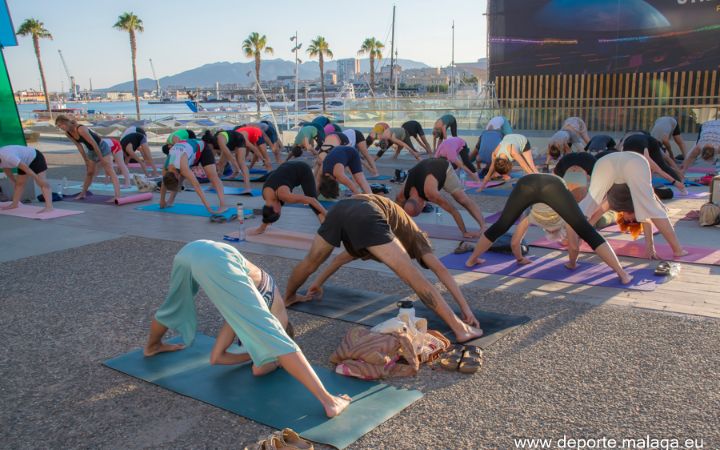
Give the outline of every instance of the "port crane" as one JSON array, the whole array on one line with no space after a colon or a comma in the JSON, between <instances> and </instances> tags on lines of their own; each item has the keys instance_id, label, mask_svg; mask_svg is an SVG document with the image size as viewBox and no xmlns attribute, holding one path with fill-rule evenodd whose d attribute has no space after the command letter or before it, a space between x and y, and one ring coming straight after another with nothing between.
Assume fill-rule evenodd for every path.
<instances>
[{"instance_id":1,"label":"port crane","mask_svg":"<svg viewBox=\"0 0 720 450\"><path fill-rule=\"evenodd\" d=\"M63 67L68 78L70 82L70 95L73 100L78 98L78 91L74 76L71 75L61 50L58 49L58 51Z\"/></svg>"},{"instance_id":2,"label":"port crane","mask_svg":"<svg viewBox=\"0 0 720 450\"><path fill-rule=\"evenodd\" d=\"M151 58L150 57L149 61L152 71L153 77L155 81L156 85L156 95L158 98L162 98L162 95L160 83L158 78L157 77L153 62Z\"/></svg>"}]
</instances>

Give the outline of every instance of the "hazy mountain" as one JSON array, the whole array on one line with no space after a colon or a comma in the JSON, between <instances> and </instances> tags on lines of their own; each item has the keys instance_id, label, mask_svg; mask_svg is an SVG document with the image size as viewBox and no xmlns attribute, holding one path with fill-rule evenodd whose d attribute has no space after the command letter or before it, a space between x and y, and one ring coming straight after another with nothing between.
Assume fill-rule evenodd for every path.
<instances>
[{"instance_id":1,"label":"hazy mountain","mask_svg":"<svg viewBox=\"0 0 720 450\"><path fill-rule=\"evenodd\" d=\"M238 83L245 85L250 85L254 77L254 61L236 63L224 62L208 64L170 76L162 77L160 81L162 87L171 86L206 87L214 87L217 81L221 84ZM262 80L273 80L282 75L294 75L294 62L280 59L262 60L261 73ZM310 80L319 78L319 64L315 61L301 63L299 73L301 79ZM429 66L421 62L399 59L397 63L404 69L425 68ZM133 91L132 80L103 89L113 91ZM151 90L155 88L155 81L148 78L138 79L140 90ZM369 72L369 59L360 59L361 72ZM332 60L325 63L325 71L336 70L337 62ZM389 60L383 60L381 65L389 65ZM380 69L376 63L376 72ZM248 76L249 71L253 72Z\"/></svg>"}]
</instances>

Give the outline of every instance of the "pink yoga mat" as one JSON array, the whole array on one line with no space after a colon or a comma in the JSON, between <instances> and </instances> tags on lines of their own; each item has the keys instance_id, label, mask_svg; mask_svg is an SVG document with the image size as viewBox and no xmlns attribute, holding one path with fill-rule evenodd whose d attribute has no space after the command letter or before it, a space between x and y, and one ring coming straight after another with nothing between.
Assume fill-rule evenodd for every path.
<instances>
[{"instance_id":1,"label":"pink yoga mat","mask_svg":"<svg viewBox=\"0 0 720 450\"><path fill-rule=\"evenodd\" d=\"M278 229L271 229L260 235L253 235L247 234L247 242L250 242L303 250L310 250L315 235ZM231 241L238 238L239 232L232 232L223 237L229 237Z\"/></svg>"},{"instance_id":2,"label":"pink yoga mat","mask_svg":"<svg viewBox=\"0 0 720 450\"><path fill-rule=\"evenodd\" d=\"M621 233L620 226L616 224L601 229L601 230L598 231L605 232ZM653 234L657 234L659 231L654 227L656 226L652 225ZM644 235L642 234L639 236L641 237Z\"/></svg>"},{"instance_id":3,"label":"pink yoga mat","mask_svg":"<svg viewBox=\"0 0 720 450\"><path fill-rule=\"evenodd\" d=\"M115 200L115 205L122 205L141 202L151 200L153 199L153 194L150 192L144 192L146 193L141 193L133 195L122 197Z\"/></svg>"},{"instance_id":4,"label":"pink yoga mat","mask_svg":"<svg viewBox=\"0 0 720 450\"><path fill-rule=\"evenodd\" d=\"M674 257L671 249L669 245L662 243L656 243L655 246L657 254L661 259L682 262L709 265L720 265L720 249L709 248L693 246L682 246L690 254L680 257ZM645 259L645 245L644 241L631 241L612 239L606 239L618 256L624 256ZM535 241L530 244L531 246L554 249L565 249L557 242L548 240L543 238ZM589 253L594 251L584 242L581 242L580 251Z\"/></svg>"},{"instance_id":5,"label":"pink yoga mat","mask_svg":"<svg viewBox=\"0 0 720 450\"><path fill-rule=\"evenodd\" d=\"M81 214L85 211L79 211L59 209L55 208L50 212L38 214L37 212L44 208L42 207L20 204L18 208L7 210L0 210L0 214L39 220L45 220L74 215ZM12 202L0 202L0 208L11 203Z\"/></svg>"},{"instance_id":6,"label":"pink yoga mat","mask_svg":"<svg viewBox=\"0 0 720 450\"><path fill-rule=\"evenodd\" d=\"M513 256L490 252L483 254L484 263L470 268L464 266L469 254L460 255L452 254L442 257L441 260L448 269L468 271L521 278L566 282L567 283L609 287L624 289L651 291L656 288L656 282L664 281L664 277L655 277L651 269L638 269L628 268L627 272L634 277L630 284L626 285L621 284L615 272L606 265L580 261L574 270L568 269L563 265L567 262L567 258L552 257L548 255L540 257L531 257L532 263L522 266L518 265Z\"/></svg>"},{"instance_id":7,"label":"pink yoga mat","mask_svg":"<svg viewBox=\"0 0 720 450\"><path fill-rule=\"evenodd\" d=\"M713 166L692 166L687 169L688 174L689 173L695 173L712 174L718 172L717 168Z\"/></svg>"}]
</instances>

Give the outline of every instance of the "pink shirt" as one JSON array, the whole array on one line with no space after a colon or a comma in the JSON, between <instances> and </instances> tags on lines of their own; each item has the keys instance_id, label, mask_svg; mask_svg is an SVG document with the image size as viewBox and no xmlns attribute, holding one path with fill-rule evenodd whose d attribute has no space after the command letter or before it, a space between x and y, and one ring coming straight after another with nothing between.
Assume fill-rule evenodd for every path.
<instances>
[{"instance_id":1,"label":"pink shirt","mask_svg":"<svg viewBox=\"0 0 720 450\"><path fill-rule=\"evenodd\" d=\"M466 142L462 138L456 137L449 137L442 142L437 149L435 156L438 157L443 157L452 163L454 163L457 161L459 152L466 146Z\"/></svg>"}]
</instances>

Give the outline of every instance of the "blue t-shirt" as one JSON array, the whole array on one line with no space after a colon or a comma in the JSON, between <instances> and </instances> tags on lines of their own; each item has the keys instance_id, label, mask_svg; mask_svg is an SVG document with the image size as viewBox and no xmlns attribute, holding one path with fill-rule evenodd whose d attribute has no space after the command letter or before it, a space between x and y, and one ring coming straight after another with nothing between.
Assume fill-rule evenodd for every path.
<instances>
[{"instance_id":1,"label":"blue t-shirt","mask_svg":"<svg viewBox=\"0 0 720 450\"><path fill-rule=\"evenodd\" d=\"M500 130L485 130L480 137L480 143L478 155L482 163L489 164L492 162L492 154L495 149L500 143L503 137L503 132Z\"/></svg>"}]
</instances>

